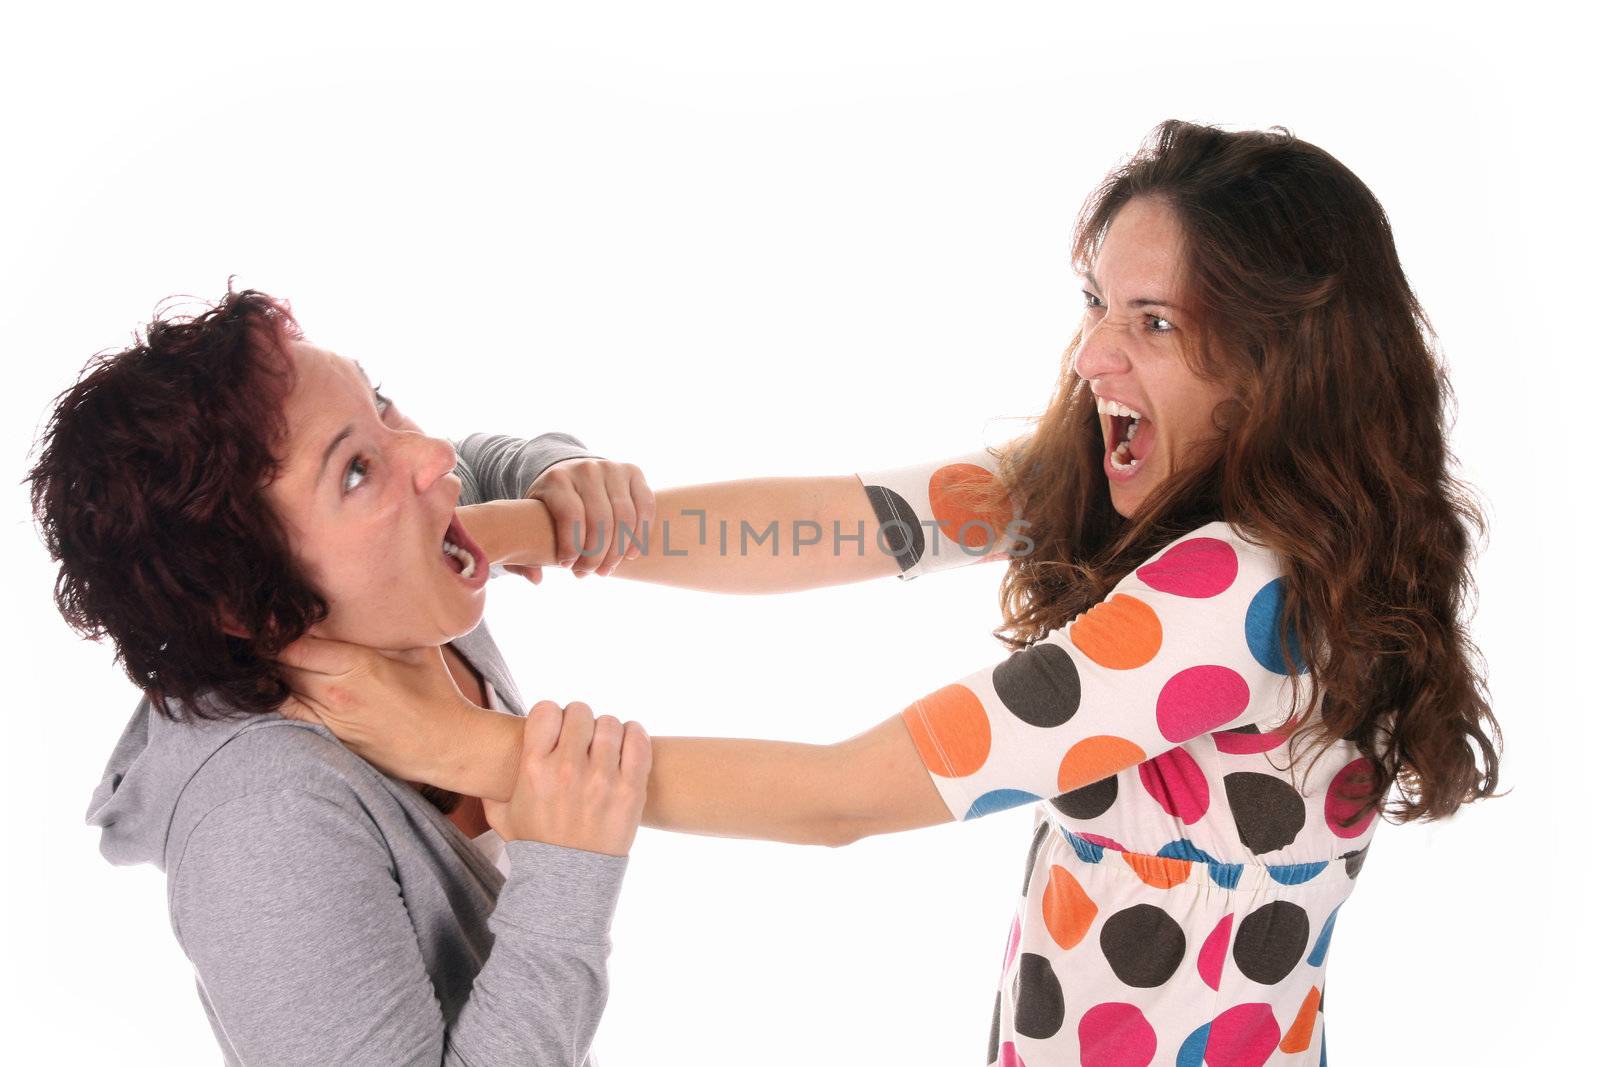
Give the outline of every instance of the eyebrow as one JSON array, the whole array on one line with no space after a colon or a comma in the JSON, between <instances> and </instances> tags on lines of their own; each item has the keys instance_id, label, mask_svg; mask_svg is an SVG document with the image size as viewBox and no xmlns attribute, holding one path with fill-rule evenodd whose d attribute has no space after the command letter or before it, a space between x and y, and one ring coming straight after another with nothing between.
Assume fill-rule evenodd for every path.
<instances>
[{"instance_id":1,"label":"eyebrow","mask_svg":"<svg viewBox=\"0 0 1600 1067\"><path fill-rule=\"evenodd\" d=\"M1176 304L1171 301L1146 297L1127 300L1127 304L1134 307L1159 306L1170 308L1177 308ZM1098 291L1103 288L1091 272L1086 271L1085 276L1090 285Z\"/></svg>"},{"instance_id":2,"label":"eyebrow","mask_svg":"<svg viewBox=\"0 0 1600 1067\"><path fill-rule=\"evenodd\" d=\"M326 447L322 457L315 483L319 485L325 473L328 463L340 444L353 434L354 429L353 425L348 425L336 434Z\"/></svg>"}]
</instances>

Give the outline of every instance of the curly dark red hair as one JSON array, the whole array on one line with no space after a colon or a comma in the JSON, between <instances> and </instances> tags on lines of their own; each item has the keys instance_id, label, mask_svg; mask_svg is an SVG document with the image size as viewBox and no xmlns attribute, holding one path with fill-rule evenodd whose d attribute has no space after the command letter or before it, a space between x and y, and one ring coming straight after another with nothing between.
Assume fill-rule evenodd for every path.
<instances>
[{"instance_id":1,"label":"curly dark red hair","mask_svg":"<svg viewBox=\"0 0 1600 1067\"><path fill-rule=\"evenodd\" d=\"M92 357L73 386L58 396L28 478L33 513L52 558L60 564L54 591L57 607L76 632L93 639L110 637L122 667L162 713L178 719L275 710L289 694L270 660L280 649L327 615L328 605L301 574L282 526L262 491L278 473L280 448L288 436L283 406L293 381L284 343L303 337L287 303L255 290L232 291L200 314L155 319L129 349ZM195 698L214 689L221 710L209 710ZM253 636L230 636L225 625Z\"/></svg>"}]
</instances>

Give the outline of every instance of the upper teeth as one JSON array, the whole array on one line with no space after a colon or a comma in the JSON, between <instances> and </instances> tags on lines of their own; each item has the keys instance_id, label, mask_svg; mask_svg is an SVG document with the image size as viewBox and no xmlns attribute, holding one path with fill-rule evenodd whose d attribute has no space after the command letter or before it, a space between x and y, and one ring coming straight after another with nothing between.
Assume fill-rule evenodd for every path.
<instances>
[{"instance_id":1,"label":"upper teeth","mask_svg":"<svg viewBox=\"0 0 1600 1067\"><path fill-rule=\"evenodd\" d=\"M1139 418L1143 417L1140 413L1117 401L1096 396L1097 411L1101 414L1122 417Z\"/></svg>"}]
</instances>

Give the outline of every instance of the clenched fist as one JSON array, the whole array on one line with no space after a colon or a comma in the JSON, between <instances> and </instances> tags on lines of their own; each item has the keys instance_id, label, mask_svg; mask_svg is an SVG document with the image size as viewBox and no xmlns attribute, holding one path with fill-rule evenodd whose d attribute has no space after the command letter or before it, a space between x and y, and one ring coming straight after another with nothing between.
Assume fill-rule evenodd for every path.
<instances>
[{"instance_id":1,"label":"clenched fist","mask_svg":"<svg viewBox=\"0 0 1600 1067\"><path fill-rule=\"evenodd\" d=\"M651 760L650 740L638 722L622 723L610 715L594 717L588 705L577 701L563 707L549 700L534 704L526 718L518 777L509 802L485 800L485 814L491 826L506 840L531 840L619 856L628 854L642 815Z\"/></svg>"}]
</instances>

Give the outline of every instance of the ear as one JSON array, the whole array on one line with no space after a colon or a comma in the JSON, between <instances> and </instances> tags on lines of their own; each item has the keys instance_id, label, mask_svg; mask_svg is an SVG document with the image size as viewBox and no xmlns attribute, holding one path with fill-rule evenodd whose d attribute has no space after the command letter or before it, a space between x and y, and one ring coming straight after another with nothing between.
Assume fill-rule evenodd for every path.
<instances>
[{"instance_id":1,"label":"ear","mask_svg":"<svg viewBox=\"0 0 1600 1067\"><path fill-rule=\"evenodd\" d=\"M224 607L218 606L216 613L217 624L225 635L248 640L251 636L248 632L237 620L233 613Z\"/></svg>"}]
</instances>

